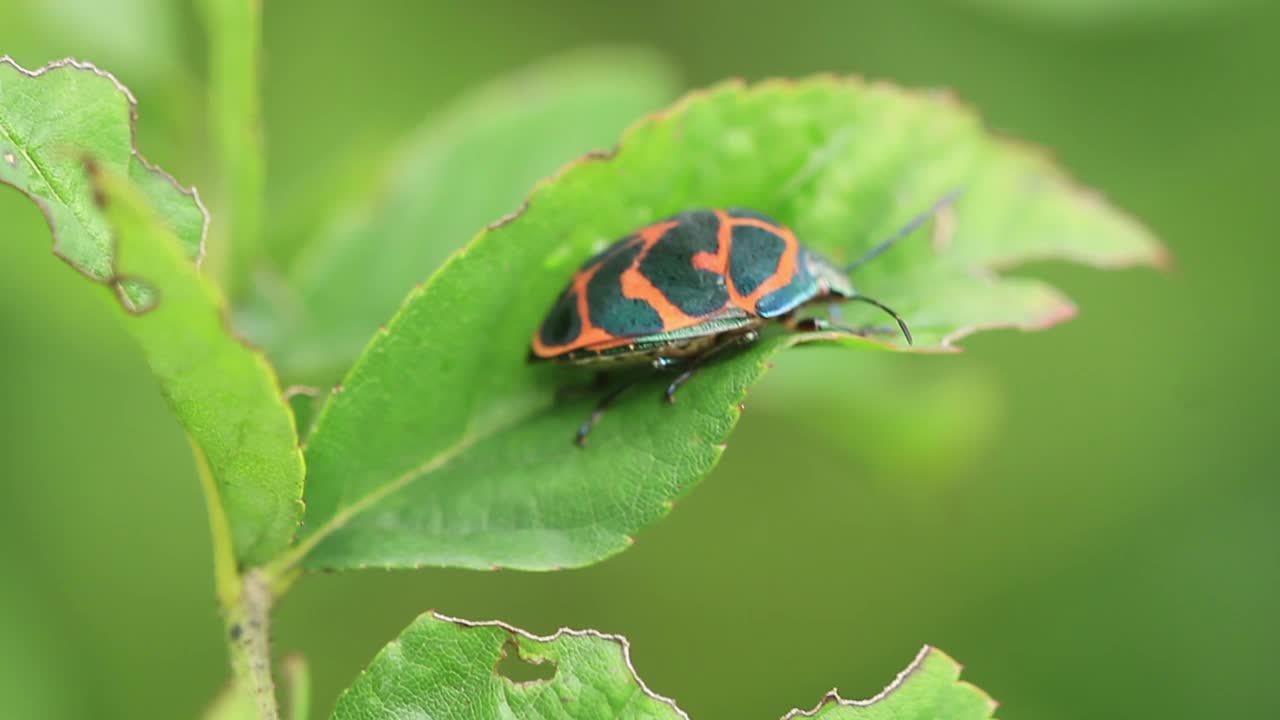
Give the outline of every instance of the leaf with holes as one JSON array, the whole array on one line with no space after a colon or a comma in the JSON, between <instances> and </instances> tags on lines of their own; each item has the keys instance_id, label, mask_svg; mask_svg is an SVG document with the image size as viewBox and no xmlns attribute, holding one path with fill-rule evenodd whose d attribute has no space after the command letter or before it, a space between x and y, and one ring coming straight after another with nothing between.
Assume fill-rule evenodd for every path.
<instances>
[{"instance_id":1,"label":"leaf with holes","mask_svg":"<svg viewBox=\"0 0 1280 720\"><path fill-rule=\"evenodd\" d=\"M381 652L339 700L332 717L336 720L393 717L460 720L501 717L534 717L565 720L690 718L674 701L650 690L636 673L625 638L592 631L563 630L543 638L499 622L470 622L432 613L424 614ZM942 652L926 647L884 692L867 701L846 701L833 690L811 711L793 710L785 718L818 717L830 720L988 720L996 704L978 688L958 680L960 667ZM512 664L525 678L507 668Z\"/></svg>"},{"instance_id":2,"label":"leaf with holes","mask_svg":"<svg viewBox=\"0 0 1280 720\"><path fill-rule=\"evenodd\" d=\"M7 57L0 57L0 183L11 185L31 198L43 210L54 236L54 252L95 281L113 282L111 233L103 216L92 209L92 190L82 168L83 157L90 156L106 169L128 175L154 204L189 256L198 261L202 255L206 216L195 194L180 187L170 176L147 162L134 148L135 101L127 89L109 74L87 63L66 60L29 72ZM134 303L146 303L137 287L128 295Z\"/></svg>"},{"instance_id":3,"label":"leaf with holes","mask_svg":"<svg viewBox=\"0 0 1280 720\"><path fill-rule=\"evenodd\" d=\"M256 297L237 319L292 381L332 383L349 367L376 328L392 314L408 292L484 224L516 209L530 186L580 154L610 145L629 121L668 102L675 94L670 68L648 52L618 50L576 51L502 78L475 91L434 117L399 147L361 202L294 260L282 279L261 274Z\"/></svg>"},{"instance_id":4,"label":"leaf with holes","mask_svg":"<svg viewBox=\"0 0 1280 720\"><path fill-rule=\"evenodd\" d=\"M1036 150L991 137L974 113L944 94L908 92L891 86L821 76L810 80L717 85L631 127L614 156L586 158L535 189L523 214L486 230L408 298L384 331L376 336L321 413L308 444L308 512L297 557L311 568L426 565L544 569L590 564L624 549L637 531L655 522L717 462L748 391L775 353L798 342L825 340L860 348L903 348L893 339L774 333L745 351L713 364L685 388L676 407L660 403L661 377L635 388L609 411L584 451L570 441L595 398L556 399L556 388L586 375L525 362L530 338L577 266L594 252L639 227L690 208L738 206L762 211L793 228L801 241L842 263L856 257L956 187L966 192L927 233L917 233L855 274L858 289L899 309L916 331L915 351L952 351L960 338L982 328L1044 328L1073 315L1073 306L1061 293L1037 279L999 275L997 271L1029 260L1062 259L1104 267L1163 263L1164 250L1142 226L1074 185ZM879 325L882 317L861 306L847 308L850 323ZM831 377L845 389L852 378Z\"/></svg>"},{"instance_id":5,"label":"leaf with holes","mask_svg":"<svg viewBox=\"0 0 1280 720\"><path fill-rule=\"evenodd\" d=\"M222 296L200 273L193 259L199 256L206 218L196 196L148 164L132 145L133 100L127 90L110 75L86 64L66 61L29 73L9 60L0 60L0 180L30 196L46 213L59 255L89 277L124 290L121 298L133 312L123 323L140 345L169 404L210 466L238 560L248 565L266 561L289 543L301 514L302 460L291 418L266 359L228 333ZM85 172L86 162L95 166L100 180L96 187ZM111 209L105 215L96 205L105 201Z\"/></svg>"}]
</instances>

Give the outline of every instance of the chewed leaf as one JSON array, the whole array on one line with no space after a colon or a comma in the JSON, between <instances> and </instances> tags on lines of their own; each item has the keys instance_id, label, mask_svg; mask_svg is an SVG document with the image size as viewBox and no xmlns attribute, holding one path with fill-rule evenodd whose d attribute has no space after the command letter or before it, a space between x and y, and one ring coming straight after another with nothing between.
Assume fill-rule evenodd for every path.
<instances>
[{"instance_id":1,"label":"chewed leaf","mask_svg":"<svg viewBox=\"0 0 1280 720\"><path fill-rule=\"evenodd\" d=\"M308 510L300 555L314 568L436 565L541 569L588 564L626 548L637 531L657 520L717 462L748 389L764 371L772 354L796 342L835 336L771 334L751 348L705 369L669 408L658 399L669 376L640 385L615 404L581 451L570 440L595 398L556 400L556 387L573 381L573 374L524 362L530 338L579 263L601 247L639 227L690 208L739 206L761 211L792 227L802 242L839 262L850 262L955 188L964 194L932 223L854 274L857 288L903 313L916 335L915 351L949 351L961 337L983 328L1044 328L1075 313L1063 294L1036 279L1002 277L997 271L1029 260L1062 259L1105 267L1163 263L1164 250L1142 226L1076 186L1037 151L990 136L972 112L944 94L910 92L886 85L823 77L750 86L732 82L692 95L670 110L635 124L613 156L584 159L535 189L523 214L484 232L409 298L385 330L376 337L323 410L309 442ZM844 315L850 324L878 326L885 320L874 308L850 305ZM904 348L896 335L843 340L849 346Z\"/></svg>"},{"instance_id":2,"label":"chewed leaf","mask_svg":"<svg viewBox=\"0 0 1280 720\"><path fill-rule=\"evenodd\" d=\"M463 720L505 717L579 720L690 719L675 701L651 691L636 672L625 637L597 632L565 629L543 638L499 622L469 622L431 612L421 616L394 641L383 649L339 700L332 717L336 720L381 717ZM870 701L847 701L833 691L813 711L791 711L784 718L818 717L830 720L988 720L996 704L976 687L958 681L959 666L942 652L926 647L889 687ZM519 678L508 668L513 662L527 665Z\"/></svg>"},{"instance_id":3,"label":"chewed leaf","mask_svg":"<svg viewBox=\"0 0 1280 720\"><path fill-rule=\"evenodd\" d=\"M581 153L609 146L633 118L660 107L676 95L669 67L649 52L603 49L570 53L504 77L468 94L425 124L394 153L377 180L335 226L308 246L280 280L262 275L257 297L237 319L291 380L334 382L348 368L376 329L395 311L407 292L488 222L517 209L529 187Z\"/></svg>"},{"instance_id":4,"label":"chewed leaf","mask_svg":"<svg viewBox=\"0 0 1280 720\"><path fill-rule=\"evenodd\" d=\"M384 648L339 699L332 716L336 720L379 717L411 717L427 719L478 720L498 717L587 719L688 718L674 702L651 691L634 672L626 639L593 631L563 630L549 637L539 637L499 622L468 622L429 612L416 619L399 637ZM515 677L504 661L510 660L542 668L542 672L529 673L538 679Z\"/></svg>"},{"instance_id":5,"label":"chewed leaf","mask_svg":"<svg viewBox=\"0 0 1280 720\"><path fill-rule=\"evenodd\" d=\"M207 219L194 190L185 190L162 171L148 164L133 147L134 98L111 74L84 63L66 60L29 73L7 58L0 58L0 181L15 186L40 206L48 219L58 253L88 277L112 285L131 316L124 325L140 345L166 399L208 466L216 487L210 511L224 517L237 560L245 564L262 563L290 542L301 514L302 462L291 415L283 402L274 373L262 355L245 346L229 332L222 296L197 268Z\"/></svg>"},{"instance_id":6,"label":"chewed leaf","mask_svg":"<svg viewBox=\"0 0 1280 720\"><path fill-rule=\"evenodd\" d=\"M91 162L95 196L118 244L114 261L118 276L143 280L154 299L149 311L126 318L125 326L140 346L168 404L183 425L216 487L208 498L216 537L227 527L237 560L246 566L266 562L289 543L300 519L303 467L292 419L266 358L238 341L227 329L224 302L217 288L197 270L144 192L126 178Z\"/></svg>"},{"instance_id":7,"label":"chewed leaf","mask_svg":"<svg viewBox=\"0 0 1280 720\"><path fill-rule=\"evenodd\" d=\"M996 702L982 690L968 682L960 681L961 666L942 651L926 646L897 678L880 693L868 700L851 700L841 697L838 691L833 689L812 709L791 711L782 719L809 718L823 720L990 720L997 706Z\"/></svg>"},{"instance_id":8,"label":"chewed leaf","mask_svg":"<svg viewBox=\"0 0 1280 720\"><path fill-rule=\"evenodd\" d=\"M133 147L136 104L130 92L110 74L82 61L63 60L34 71L25 70L9 57L0 57L0 182L17 188L40 206L54 235L54 252L86 275L101 282L116 282L112 267L113 241L105 218L93 208L93 191L82 170L82 158L91 157L108 171L129 176L150 201L190 258L200 261L207 219L196 192L180 187L170 176L147 162ZM147 305L137 290L127 295L136 307Z\"/></svg>"}]
</instances>

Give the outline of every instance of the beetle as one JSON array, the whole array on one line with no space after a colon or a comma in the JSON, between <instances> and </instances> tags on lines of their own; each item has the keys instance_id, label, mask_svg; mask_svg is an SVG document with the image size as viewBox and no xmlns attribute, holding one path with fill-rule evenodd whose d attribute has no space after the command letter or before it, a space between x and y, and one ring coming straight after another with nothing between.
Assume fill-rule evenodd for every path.
<instances>
[{"instance_id":1,"label":"beetle","mask_svg":"<svg viewBox=\"0 0 1280 720\"><path fill-rule=\"evenodd\" d=\"M954 191L844 268L799 242L793 230L761 213L744 209L700 209L687 211L642 228L622 238L581 265L532 337L529 360L557 362L596 368L647 365L655 369L680 369L680 373L668 384L663 397L674 404L678 390L711 359L758 341L763 325L775 322L794 332L833 331L865 336L871 329L850 327L833 318L797 317L798 309L811 304L858 301L873 305L893 317L908 343L913 339L905 320L887 305L857 292L848 275L886 250L955 199ZM575 442L581 447L610 404L636 381L631 381L604 395L586 422L576 431Z\"/></svg>"}]
</instances>

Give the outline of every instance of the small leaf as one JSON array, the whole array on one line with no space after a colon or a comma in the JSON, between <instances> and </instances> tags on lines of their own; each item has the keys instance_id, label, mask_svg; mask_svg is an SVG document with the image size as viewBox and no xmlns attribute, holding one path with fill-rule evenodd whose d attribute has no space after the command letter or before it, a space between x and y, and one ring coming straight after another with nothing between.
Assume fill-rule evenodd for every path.
<instances>
[{"instance_id":1,"label":"small leaf","mask_svg":"<svg viewBox=\"0 0 1280 720\"><path fill-rule=\"evenodd\" d=\"M224 303L216 288L180 253L179 244L142 193L125 179L98 166L94 171L95 187L118 242L117 277L140 278L156 293L156 304L147 312L127 319L126 326L140 344L168 402L206 458L217 483L219 496L231 528L235 557L248 566L266 561L288 544L300 519L303 466L291 416L266 359L228 333Z\"/></svg>"},{"instance_id":2,"label":"small leaf","mask_svg":"<svg viewBox=\"0 0 1280 720\"><path fill-rule=\"evenodd\" d=\"M222 296L200 274L192 258L199 255L206 218L197 196L145 161L132 146L133 97L114 77L86 63L63 61L30 73L8 59L0 59L0 180L27 194L45 211L60 255L87 276L118 288L128 309L146 311L126 319L125 326L140 344L164 396L207 461L222 504L210 512L225 512L237 560L247 564L262 563L289 543L301 513L302 462L290 413L282 400L276 379L264 358L228 333ZM97 185L84 173L87 161L96 169ZM99 203L109 207L109 217L98 210Z\"/></svg>"},{"instance_id":3,"label":"small leaf","mask_svg":"<svg viewBox=\"0 0 1280 720\"><path fill-rule=\"evenodd\" d=\"M430 612L419 617L400 637L384 648L350 688L341 695L332 717L336 720L411 717L426 720L476 720L501 717L589 720L689 718L673 701L650 690L635 672L626 638L592 631L561 630L552 636L540 637L499 622L469 622ZM861 702L842 700L833 690L812 712L792 711L785 718L819 717L831 720L987 720L996 704L974 686L957 681L960 667L942 652L926 647L905 671L877 697ZM536 680L514 680L504 675L503 665L514 657L537 666L551 666Z\"/></svg>"},{"instance_id":4,"label":"small leaf","mask_svg":"<svg viewBox=\"0 0 1280 720\"><path fill-rule=\"evenodd\" d=\"M128 175L141 189L182 244L186 255L199 261L202 254L206 216L194 192L183 189L167 174L148 163L132 146L136 104L130 92L111 75L89 64L73 60L58 61L35 71L26 71L8 56L0 57L0 183L9 184L30 197L43 210L54 236L54 252L92 279L112 283L112 240L105 219L93 209L92 190L80 164L83 157L92 156L105 170Z\"/></svg>"},{"instance_id":5,"label":"small leaf","mask_svg":"<svg viewBox=\"0 0 1280 720\"><path fill-rule=\"evenodd\" d=\"M662 377L636 387L610 410L583 451L571 445L573 432L589 413L594 399L554 402L555 389L576 377L561 369L526 364L528 341L576 267L593 252L638 227L693 207L753 207L791 226L802 241L842 263L858 256L950 191L963 187L965 195L926 233L918 233L855 274L860 290L900 310L916 333L915 351L955 350L955 341L982 328L1044 328L1071 316L1075 309L1060 293L1038 280L998 276L994 270L1034 259L1061 258L1103 267L1162 263L1164 251L1143 227L1073 185L1037 152L987 135L974 114L945 95L908 92L886 85L822 77L753 86L729 83L698 94L630 129L615 156L583 160L534 191L524 214L487 230L408 298L385 332L375 338L321 414L308 443L308 507L302 551L310 568L434 565L542 569L589 564L628 547L635 532L657 520L717 462L747 392L774 353L799 341L837 340L852 347L900 347L892 334L873 339L779 333L707 369L684 389L675 408L660 403ZM860 305L845 310L852 324L879 326L884 317ZM857 379L833 377L843 387Z\"/></svg>"},{"instance_id":6,"label":"small leaf","mask_svg":"<svg viewBox=\"0 0 1280 720\"><path fill-rule=\"evenodd\" d=\"M237 321L291 380L332 383L362 350L371 334L393 313L408 292L486 223L516 209L530 186L584 152L610 144L632 119L665 103L675 94L669 68L649 53L636 51L602 50L568 54L501 79L465 97L421 128L396 152L362 202L297 258L284 279L262 276L258 295Z\"/></svg>"}]
</instances>

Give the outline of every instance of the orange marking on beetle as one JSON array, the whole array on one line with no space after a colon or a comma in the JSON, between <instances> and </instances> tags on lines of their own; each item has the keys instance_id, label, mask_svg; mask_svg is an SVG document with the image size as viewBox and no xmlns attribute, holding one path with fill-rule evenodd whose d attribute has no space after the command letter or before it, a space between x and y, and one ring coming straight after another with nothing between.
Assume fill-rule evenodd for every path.
<instances>
[{"instance_id":1,"label":"orange marking on beetle","mask_svg":"<svg viewBox=\"0 0 1280 720\"><path fill-rule=\"evenodd\" d=\"M726 266L727 286L730 290L731 300L742 309L754 314L758 303L765 296L788 285L794 278L797 268L799 244L790 228L770 223L753 218L733 218L732 227L751 226L766 230L780 237L784 243L784 248L775 271L749 295L744 296L739 293ZM723 226L720 233L724 233Z\"/></svg>"},{"instance_id":2,"label":"orange marking on beetle","mask_svg":"<svg viewBox=\"0 0 1280 720\"><path fill-rule=\"evenodd\" d=\"M717 209L714 212L718 220L717 241L717 249L714 253L704 251L693 254L692 263L695 268L715 273L724 276L727 271L732 235L731 218L725 211Z\"/></svg>"},{"instance_id":3,"label":"orange marking on beetle","mask_svg":"<svg viewBox=\"0 0 1280 720\"><path fill-rule=\"evenodd\" d=\"M716 252L698 252L692 256L692 267L717 274L724 278L729 300L724 309L734 307L752 315L757 314L756 306L763 297L786 286L794 279L798 267L799 244L790 228L754 218L734 218L722 209L713 209L719 222ZM646 302L658 313L666 332L695 326L717 316L691 317L669 300L665 294L640 272L639 268L649 251L680 221L670 220L640 228L592 265L577 272L570 287L576 294L576 309L581 327L579 334L572 342L557 347L542 344L540 332L535 332L532 347L535 355L542 358L551 358L578 350L605 350L627 345L633 338L615 335L595 325L591 318L586 287L603 264L616 253L642 245L633 262L619 276L622 296ZM784 240L784 248L775 271L749 295L742 295L734 284L729 270L734 227L751 226L769 231Z\"/></svg>"},{"instance_id":4,"label":"orange marking on beetle","mask_svg":"<svg viewBox=\"0 0 1280 720\"><path fill-rule=\"evenodd\" d=\"M718 270L725 279L725 287L729 296L729 302L735 306L754 314L755 310L754 305L749 303L746 297L739 292L730 275L729 268L729 260L732 249L732 236L733 228L739 222L724 211L718 209L714 211L719 221L718 236L718 250L716 257L719 264Z\"/></svg>"},{"instance_id":5,"label":"orange marking on beetle","mask_svg":"<svg viewBox=\"0 0 1280 720\"><path fill-rule=\"evenodd\" d=\"M639 269L641 264L655 245L672 228L679 224L675 220L644 228L639 234L645 245L630 265L620 276L622 295L627 298L645 301L657 312L662 322L664 331L678 330L698 324L703 320L688 315L668 299L664 293L657 287Z\"/></svg>"},{"instance_id":6,"label":"orange marking on beetle","mask_svg":"<svg viewBox=\"0 0 1280 720\"><path fill-rule=\"evenodd\" d=\"M617 248L607 254L594 264L577 272L573 277L571 288L576 295L576 311L578 315L581 329L577 337L566 345L545 345L541 339L541 328L533 334L532 347L534 354L541 358L551 358L590 345L606 342L614 339L613 335L593 324L588 311L587 284L605 262L617 252L633 245L636 240L620 243Z\"/></svg>"},{"instance_id":7,"label":"orange marking on beetle","mask_svg":"<svg viewBox=\"0 0 1280 720\"><path fill-rule=\"evenodd\" d=\"M692 265L697 269L708 271L719 274L723 274L724 268L720 263L721 258L718 253L711 253L703 251L695 254L692 258Z\"/></svg>"}]
</instances>

